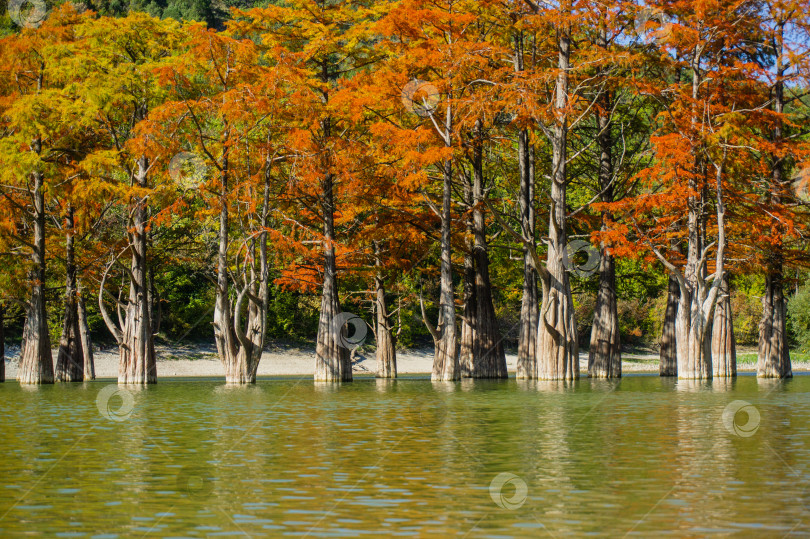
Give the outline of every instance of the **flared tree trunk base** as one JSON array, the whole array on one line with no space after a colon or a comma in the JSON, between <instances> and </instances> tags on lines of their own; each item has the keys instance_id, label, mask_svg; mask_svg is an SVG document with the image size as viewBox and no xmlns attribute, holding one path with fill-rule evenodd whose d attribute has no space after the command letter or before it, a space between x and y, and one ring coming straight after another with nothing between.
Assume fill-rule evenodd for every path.
<instances>
[{"instance_id":1,"label":"flared tree trunk base","mask_svg":"<svg viewBox=\"0 0 810 539\"><path fill-rule=\"evenodd\" d=\"M226 384L233 385L255 384L256 380L256 375L250 368L246 351L241 346L236 356L224 363L225 371L225 378Z\"/></svg>"},{"instance_id":2,"label":"flared tree trunk base","mask_svg":"<svg viewBox=\"0 0 810 539\"><path fill-rule=\"evenodd\" d=\"M736 349L729 286L725 278L720 290L721 296L716 305L712 328L712 362L714 370L713 375L718 378L727 378L736 376Z\"/></svg>"},{"instance_id":3,"label":"flared tree trunk base","mask_svg":"<svg viewBox=\"0 0 810 539\"><path fill-rule=\"evenodd\" d=\"M154 349L154 343L151 333L151 328L146 324L142 324L141 320L147 315L138 316L147 306L131 304L127 312L127 318L125 323L123 343L120 347L120 358L118 384L140 385L157 383L156 359Z\"/></svg>"},{"instance_id":4,"label":"flared tree trunk base","mask_svg":"<svg viewBox=\"0 0 810 539\"><path fill-rule=\"evenodd\" d=\"M376 376L379 378L397 378L396 351L393 342L393 338L389 330L378 326L377 335L376 361L377 365L377 371Z\"/></svg>"},{"instance_id":5,"label":"flared tree trunk base","mask_svg":"<svg viewBox=\"0 0 810 539\"><path fill-rule=\"evenodd\" d=\"M433 366L431 377L431 381L455 381L461 379L455 331L445 329L444 334L440 340L435 343L435 348Z\"/></svg>"},{"instance_id":6,"label":"flared tree trunk base","mask_svg":"<svg viewBox=\"0 0 810 539\"><path fill-rule=\"evenodd\" d=\"M567 286L567 275L558 281L562 285L560 288L552 287L549 293L544 295L540 311L539 320L537 357L538 361L538 380L560 380L570 381L579 379L579 366L577 333L574 315L574 308L570 290Z\"/></svg>"},{"instance_id":7,"label":"flared tree trunk base","mask_svg":"<svg viewBox=\"0 0 810 539\"><path fill-rule=\"evenodd\" d=\"M781 280L781 274L766 276L766 291L762 298L763 308L763 314L760 324L758 346L757 376L761 378L792 378L792 368L786 336L786 319L787 307L782 288Z\"/></svg>"},{"instance_id":8,"label":"flared tree trunk base","mask_svg":"<svg viewBox=\"0 0 810 539\"><path fill-rule=\"evenodd\" d=\"M78 306L75 300L67 302L55 371L55 377L57 381L66 382L79 382L84 380L84 353L81 338L79 322Z\"/></svg>"},{"instance_id":9,"label":"flared tree trunk base","mask_svg":"<svg viewBox=\"0 0 810 539\"><path fill-rule=\"evenodd\" d=\"M670 274L668 284L668 290L667 301L662 328L662 332L660 344L660 354L659 375L663 377L673 377L678 375L677 366L677 351L676 332L675 328L676 324L680 292L680 288L677 279Z\"/></svg>"},{"instance_id":10,"label":"flared tree trunk base","mask_svg":"<svg viewBox=\"0 0 810 539\"><path fill-rule=\"evenodd\" d=\"M49 334L42 295L34 291L25 324L23 337L24 345L21 354L18 381L22 384L49 384L54 382L54 368Z\"/></svg>"}]
</instances>

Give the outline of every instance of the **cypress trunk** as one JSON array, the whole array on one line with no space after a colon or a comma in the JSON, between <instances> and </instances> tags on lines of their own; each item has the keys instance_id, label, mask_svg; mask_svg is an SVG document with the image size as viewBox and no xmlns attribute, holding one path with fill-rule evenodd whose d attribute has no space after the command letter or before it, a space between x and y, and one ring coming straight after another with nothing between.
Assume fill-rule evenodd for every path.
<instances>
[{"instance_id":1,"label":"cypress trunk","mask_svg":"<svg viewBox=\"0 0 810 539\"><path fill-rule=\"evenodd\" d=\"M472 192L473 198L472 221L473 234L474 302L474 316L472 320L473 334L473 347L471 377L484 379L491 378L499 379L508 377L504 348L494 308L489 270L489 261L486 236L486 225L483 210L485 193L484 186L481 120L477 124L477 134L476 143L473 149L473 179Z\"/></svg>"},{"instance_id":2,"label":"cypress trunk","mask_svg":"<svg viewBox=\"0 0 810 539\"><path fill-rule=\"evenodd\" d=\"M461 319L461 330L459 352L459 362L460 374L462 378L469 378L473 376L475 330L473 325L476 314L475 281L475 272L472 254L472 248L471 234L468 234L468 241L465 241L463 291L464 295L463 306L463 315ZM471 232L471 220L469 220L468 232Z\"/></svg>"},{"instance_id":3,"label":"cypress trunk","mask_svg":"<svg viewBox=\"0 0 810 539\"><path fill-rule=\"evenodd\" d=\"M441 215L440 295L438 325L431 332L434 338L435 350L431 379L435 381L451 381L460 379L460 375L455 308L452 275L451 213L452 177L452 163L448 160L444 164L442 205Z\"/></svg>"},{"instance_id":4,"label":"cypress trunk","mask_svg":"<svg viewBox=\"0 0 810 539\"><path fill-rule=\"evenodd\" d=\"M757 373L757 377L772 378L785 378L792 377L792 369L786 334L786 324L787 304L784 292L783 256L780 245L775 245L767 261L766 288L762 300L763 312L759 327ZM785 103L784 88L785 73L789 66L783 61L784 49L784 21L778 28L776 59L776 81L773 88L773 107L777 117L772 136L774 144L778 147L783 143L783 129L781 121ZM770 202L775 205L781 204L781 192L784 180L783 157L779 155L771 155L771 175ZM781 224L775 223L776 230L780 232Z\"/></svg>"},{"instance_id":5,"label":"cypress trunk","mask_svg":"<svg viewBox=\"0 0 810 539\"><path fill-rule=\"evenodd\" d=\"M530 143L528 129L521 129L518 133L518 163L520 179L519 198L521 225L521 235L524 241L523 250L523 286L520 316L516 373L517 379L537 379L537 330L539 306L537 275L529 249L536 249L535 238L534 181L534 150ZM525 36L521 30L514 37L514 68L517 73L524 71L524 48Z\"/></svg>"},{"instance_id":6,"label":"cypress trunk","mask_svg":"<svg viewBox=\"0 0 810 539\"><path fill-rule=\"evenodd\" d=\"M43 187L44 175L37 171L32 174L33 231L32 266L29 276L31 283L31 294L23 334L24 345L21 350L20 366L17 378L21 384L41 384L54 382L54 370L44 293L46 252L45 247L45 207ZM41 142L38 137L32 144L33 149L37 154L41 153Z\"/></svg>"},{"instance_id":7,"label":"cypress trunk","mask_svg":"<svg viewBox=\"0 0 810 539\"><path fill-rule=\"evenodd\" d=\"M139 385L157 383L156 361L152 328L148 302L147 273L147 241L146 232L148 216L147 197L135 196L130 203L129 249L131 257L129 276L129 291L128 300L123 306L124 314L121 327L115 324L107 311L103 300L106 278L113 264L109 266L103 275L99 292L99 308L106 325L116 339L119 349L119 368L118 383ZM141 157L137 163L138 167L133 182L143 189L147 189L147 174L149 163L147 157ZM118 309L123 305L117 304Z\"/></svg>"},{"instance_id":8,"label":"cypress trunk","mask_svg":"<svg viewBox=\"0 0 810 539\"><path fill-rule=\"evenodd\" d=\"M396 353L396 341L391 329L387 307L384 279L381 269L381 263L378 244L374 241L374 246L376 254L376 263L378 270L375 276L375 281L376 347L377 378L397 378Z\"/></svg>"},{"instance_id":9,"label":"cypress trunk","mask_svg":"<svg viewBox=\"0 0 810 539\"><path fill-rule=\"evenodd\" d=\"M736 346L734 334L731 303L728 279L724 278L718 294L718 299L715 309L712 327L712 362L714 369L713 376L718 377L736 377Z\"/></svg>"},{"instance_id":10,"label":"cypress trunk","mask_svg":"<svg viewBox=\"0 0 810 539\"><path fill-rule=\"evenodd\" d=\"M792 377L792 368L786 336L786 324L787 302L784 296L782 267L780 263L772 263L765 281L765 292L762 298L763 312L759 327L757 371L757 376L767 378L787 378Z\"/></svg>"},{"instance_id":11,"label":"cypress trunk","mask_svg":"<svg viewBox=\"0 0 810 539\"><path fill-rule=\"evenodd\" d=\"M468 210L466 222L467 233L464 243L465 248L463 263L464 272L463 277L463 314L461 318L461 330L459 346L459 359L460 377L469 378L473 376L474 363L475 334L476 300L475 273L473 254L474 245L473 238L474 234L472 212L472 208L474 204L472 183L468 174L462 174L464 201Z\"/></svg>"},{"instance_id":12,"label":"cypress trunk","mask_svg":"<svg viewBox=\"0 0 810 539\"><path fill-rule=\"evenodd\" d=\"M593 378L620 378L622 368L619 330L615 284L615 260L610 256L603 247L600 254L600 282L596 302L590 343L588 365L588 375Z\"/></svg>"},{"instance_id":13,"label":"cypress trunk","mask_svg":"<svg viewBox=\"0 0 810 539\"><path fill-rule=\"evenodd\" d=\"M521 306L516 375L517 379L537 379L537 335L539 304L537 275L528 246L523 246L523 286ZM536 248L535 239L534 180L534 152L529 143L529 135L527 130L521 130L518 136L518 149L520 180L520 196L521 234L527 240L532 249Z\"/></svg>"},{"instance_id":14,"label":"cypress trunk","mask_svg":"<svg viewBox=\"0 0 810 539\"><path fill-rule=\"evenodd\" d=\"M72 206L68 206L65 220L66 240L66 285L63 324L55 371L56 381L80 381L84 380L84 355L80 331L80 325L78 309L78 294L74 246L74 211Z\"/></svg>"},{"instance_id":15,"label":"cypress trunk","mask_svg":"<svg viewBox=\"0 0 810 539\"><path fill-rule=\"evenodd\" d=\"M83 376L84 380L95 380L94 360L92 346L87 318L87 314L84 296L80 292L78 300L78 306L79 328L83 354Z\"/></svg>"},{"instance_id":16,"label":"cypress trunk","mask_svg":"<svg viewBox=\"0 0 810 539\"><path fill-rule=\"evenodd\" d=\"M675 330L676 320L680 295L680 289L677 278L670 274L668 282L667 301L662 328L662 332L660 344L660 359L659 376L677 376L677 346Z\"/></svg>"},{"instance_id":17,"label":"cypress trunk","mask_svg":"<svg viewBox=\"0 0 810 539\"><path fill-rule=\"evenodd\" d=\"M551 131L552 161L552 175L550 199L549 235L546 271L542 277L542 301L539 314L537 345L538 378L550 380L573 380L579 378L578 342L573 300L567 269L564 264L567 244L566 219L566 185L567 137L568 127L564 112L567 106L569 61L570 57L570 38L567 30L561 32L559 40L559 72L556 83L554 108L558 118ZM565 13L570 11L569 5Z\"/></svg>"},{"instance_id":18,"label":"cypress trunk","mask_svg":"<svg viewBox=\"0 0 810 539\"><path fill-rule=\"evenodd\" d=\"M338 288L336 276L336 257L334 243L334 198L333 194L334 182L330 172L324 176L321 187L321 204L324 222L324 277L320 315L316 349L315 381L331 382L352 380L352 367L349 349L341 344L341 333L344 328L334 327L333 321L341 312L338 295Z\"/></svg>"},{"instance_id":19,"label":"cypress trunk","mask_svg":"<svg viewBox=\"0 0 810 539\"><path fill-rule=\"evenodd\" d=\"M712 316L723 272L724 234L722 188L722 167L717 168L716 181L717 196L718 240L715 280L710 287L706 280L706 263L703 252L706 246L706 220L705 208L708 203L706 182L698 184L698 178L706 178L706 164L699 155L695 159L693 174L689 179L689 191L701 193L687 198L687 259L683 277L679 278L680 292L675 328L677 348L677 376L682 379L711 379L713 372L711 350L711 330ZM695 49L691 60L692 78L692 98L697 103L701 83L700 66L702 50ZM692 120L696 126L698 120L698 113L695 109Z\"/></svg>"},{"instance_id":20,"label":"cypress trunk","mask_svg":"<svg viewBox=\"0 0 810 539\"><path fill-rule=\"evenodd\" d=\"M148 384L157 382L156 361L153 334L148 299L147 266L147 197L136 197L133 215L133 231L131 241L131 260L129 300L127 304L123 331L123 346L119 346L120 352L119 375L118 384ZM138 162L137 185L145 189L147 185L148 160L143 156Z\"/></svg>"},{"instance_id":21,"label":"cypress trunk","mask_svg":"<svg viewBox=\"0 0 810 539\"><path fill-rule=\"evenodd\" d=\"M217 290L214 317L214 330L219 358L223 365L226 383L239 385L255 383L257 371L264 345L268 304L269 269L267 259L267 236L266 231L269 208L270 163L266 162L264 193L261 220L261 232L249 240L243 267L242 283L233 302L229 293L232 285L228 270L229 220L228 198L229 178L229 164L227 153L222 162L220 181L220 204L219 241L217 263Z\"/></svg>"},{"instance_id":22,"label":"cypress trunk","mask_svg":"<svg viewBox=\"0 0 810 539\"><path fill-rule=\"evenodd\" d=\"M600 249L599 286L596 302L589 349L588 370L589 376L593 378L612 378L621 377L621 350L617 306L614 258L608 253L606 244L601 244ZM597 136L600 151L599 162L599 182L602 202L608 203L613 201L613 172L611 124L610 115L613 105L610 92L605 92L601 100L601 106L598 116L599 132ZM603 24L597 44L603 49L607 49L607 34ZM607 230L610 213L602 211L602 231Z\"/></svg>"}]
</instances>

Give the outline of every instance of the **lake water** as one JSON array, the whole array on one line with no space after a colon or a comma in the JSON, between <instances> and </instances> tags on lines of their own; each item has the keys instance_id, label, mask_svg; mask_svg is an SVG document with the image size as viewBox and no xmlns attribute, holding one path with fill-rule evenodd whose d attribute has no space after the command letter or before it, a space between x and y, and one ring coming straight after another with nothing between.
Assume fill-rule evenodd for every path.
<instances>
[{"instance_id":1,"label":"lake water","mask_svg":"<svg viewBox=\"0 0 810 539\"><path fill-rule=\"evenodd\" d=\"M729 535L775 537L810 534L810 376L799 376L786 382L766 381L743 375L734 381L687 382L650 376L628 376L618 381L581 380L575 384L468 380L450 385L413 377L390 381L361 378L344 385L314 384L310 378L261 380L255 386L230 388L218 380L166 380L142 390L121 389L109 381L24 388L12 380L0 386L0 537L28 533L62 537L168 536L173 537L289 535L308 536L487 536L640 535L667 530L674 536Z\"/></svg>"}]
</instances>

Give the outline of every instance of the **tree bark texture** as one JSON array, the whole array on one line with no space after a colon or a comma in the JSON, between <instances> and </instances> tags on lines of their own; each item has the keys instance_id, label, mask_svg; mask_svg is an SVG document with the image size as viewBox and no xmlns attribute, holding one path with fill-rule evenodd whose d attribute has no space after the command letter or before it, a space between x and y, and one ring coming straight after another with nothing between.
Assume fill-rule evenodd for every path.
<instances>
[{"instance_id":1,"label":"tree bark texture","mask_svg":"<svg viewBox=\"0 0 810 539\"><path fill-rule=\"evenodd\" d=\"M45 243L45 205L43 187L44 175L36 170L32 175L33 230L32 267L30 272L31 292L23 334L24 345L21 350L21 355L18 379L21 384L42 384L54 382L54 370L44 293L44 287L46 274L45 265L46 258ZM36 138L32 145L34 153L40 154L42 148L40 139Z\"/></svg>"},{"instance_id":2,"label":"tree bark texture","mask_svg":"<svg viewBox=\"0 0 810 539\"><path fill-rule=\"evenodd\" d=\"M677 376L677 346L675 328L680 292L678 281L675 276L670 275L668 282L667 300L662 328L662 332L660 344L660 355L659 376Z\"/></svg>"},{"instance_id":3,"label":"tree bark texture","mask_svg":"<svg viewBox=\"0 0 810 539\"><path fill-rule=\"evenodd\" d=\"M563 29L558 39L559 55L559 72L556 83L554 109L559 117L551 129L552 163L552 176L550 197L549 236L546 272L542 277L542 301L539 314L537 345L538 378L548 380L574 380L579 378L578 342L574 308L568 273L564 263L567 245L566 218L566 173L568 127L565 112L567 105L570 50L570 38L568 30Z\"/></svg>"},{"instance_id":4,"label":"tree bark texture","mask_svg":"<svg viewBox=\"0 0 810 539\"><path fill-rule=\"evenodd\" d=\"M733 324L730 293L728 279L724 277L718 296L712 327L712 362L714 369L713 376L723 378L736 376L736 347Z\"/></svg>"},{"instance_id":5,"label":"tree bark texture","mask_svg":"<svg viewBox=\"0 0 810 539\"><path fill-rule=\"evenodd\" d=\"M63 323L55 371L56 380L65 382L84 381L84 355L80 331L80 323L78 309L77 269L75 263L74 236L73 228L74 224L73 208L69 206L67 210L65 219L66 241L66 282Z\"/></svg>"}]
</instances>

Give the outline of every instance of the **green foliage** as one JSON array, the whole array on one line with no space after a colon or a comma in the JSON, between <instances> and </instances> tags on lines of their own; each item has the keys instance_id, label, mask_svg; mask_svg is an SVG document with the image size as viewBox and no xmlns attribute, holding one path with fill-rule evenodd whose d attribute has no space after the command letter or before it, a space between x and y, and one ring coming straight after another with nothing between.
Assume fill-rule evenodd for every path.
<instances>
[{"instance_id":1,"label":"green foliage","mask_svg":"<svg viewBox=\"0 0 810 539\"><path fill-rule=\"evenodd\" d=\"M789 299L788 308L788 332L793 344L803 352L810 352L810 287L806 284Z\"/></svg>"}]
</instances>

